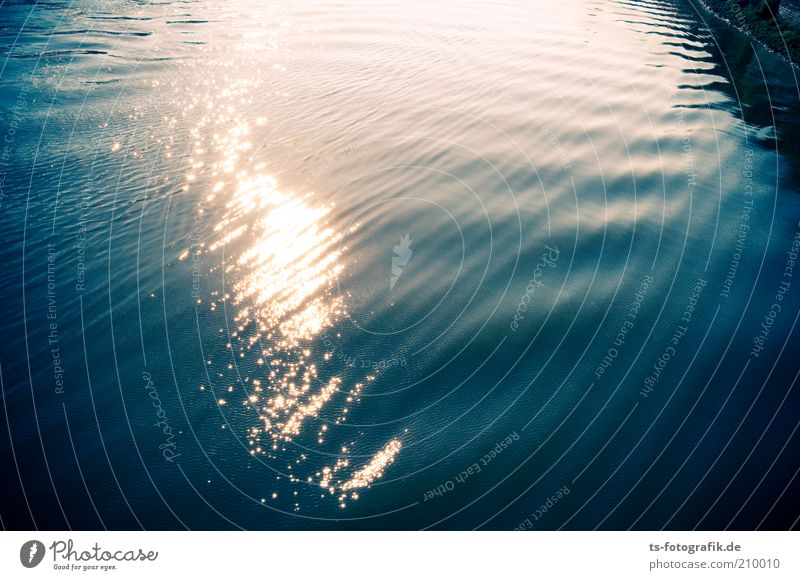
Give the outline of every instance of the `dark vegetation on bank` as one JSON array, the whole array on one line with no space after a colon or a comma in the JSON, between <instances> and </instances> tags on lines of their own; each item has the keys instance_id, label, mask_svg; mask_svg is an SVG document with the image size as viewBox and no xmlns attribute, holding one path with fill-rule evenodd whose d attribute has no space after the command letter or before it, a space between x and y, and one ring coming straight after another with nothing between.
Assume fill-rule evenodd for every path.
<instances>
[{"instance_id":1,"label":"dark vegetation on bank","mask_svg":"<svg viewBox=\"0 0 800 580\"><path fill-rule=\"evenodd\" d=\"M796 65L800 63L800 27L783 17L780 4L784 4L783 11L790 8L800 14L800 1L796 0L702 0L705 5L715 13L739 29L751 35L772 51L787 58Z\"/></svg>"}]
</instances>

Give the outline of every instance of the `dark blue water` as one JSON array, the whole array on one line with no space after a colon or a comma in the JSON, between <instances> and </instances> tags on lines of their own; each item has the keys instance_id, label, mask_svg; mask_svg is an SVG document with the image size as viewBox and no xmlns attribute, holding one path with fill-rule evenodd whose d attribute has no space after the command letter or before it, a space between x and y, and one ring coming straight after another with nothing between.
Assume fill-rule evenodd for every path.
<instances>
[{"instance_id":1,"label":"dark blue water","mask_svg":"<svg viewBox=\"0 0 800 580\"><path fill-rule=\"evenodd\" d=\"M0 269L3 488L0 513L5 529L225 529L783 529L796 527L800 513L798 343L800 222L797 70L690 2L561 1L484 3L318 2L202 2L2 3Z\"/></svg>"}]
</instances>

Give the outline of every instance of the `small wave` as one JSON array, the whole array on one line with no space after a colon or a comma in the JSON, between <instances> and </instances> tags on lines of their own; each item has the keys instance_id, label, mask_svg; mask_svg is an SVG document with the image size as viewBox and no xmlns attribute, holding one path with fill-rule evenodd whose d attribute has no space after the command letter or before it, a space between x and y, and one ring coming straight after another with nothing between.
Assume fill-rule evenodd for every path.
<instances>
[{"instance_id":1,"label":"small wave","mask_svg":"<svg viewBox=\"0 0 800 580\"><path fill-rule=\"evenodd\" d=\"M52 35L57 36L81 35L94 34L117 36L145 37L152 35L152 32L144 31L118 31L91 29L81 29L77 30L64 30L52 32Z\"/></svg>"}]
</instances>

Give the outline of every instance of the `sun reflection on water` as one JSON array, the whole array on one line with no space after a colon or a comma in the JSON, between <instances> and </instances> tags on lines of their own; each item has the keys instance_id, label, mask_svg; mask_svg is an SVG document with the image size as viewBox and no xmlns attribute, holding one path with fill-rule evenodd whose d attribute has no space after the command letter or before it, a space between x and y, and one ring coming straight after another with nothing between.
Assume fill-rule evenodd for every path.
<instances>
[{"instance_id":1,"label":"sun reflection on water","mask_svg":"<svg viewBox=\"0 0 800 580\"><path fill-rule=\"evenodd\" d=\"M246 431L250 454L272 463L285 459L287 480L322 488L344 508L346 499L358 499L358 489L369 487L395 459L402 446L398 439L391 440L366 463L352 467L351 445L317 455L304 444L311 439L322 452L335 427L345 422L351 406L358 403L363 390L375 377L369 374L357 380L334 365L318 338L346 318L345 298L335 287L343 268L342 234L332 224L332 205L317 202L311 193L299 194L282 189L263 163L253 162L253 129L269 124L263 116L250 121L236 111L258 83L246 81L229 83L204 103L197 97L191 105L208 111L191 132L193 144L184 190L205 186L204 200L222 206L212 241L203 249L221 261L226 289L213 293L212 311L223 305L233 320L227 347L235 358L226 367L239 373L239 360L254 361L252 372L239 375L244 388L243 407L253 411L254 420ZM236 392L230 385L224 403L227 408ZM199 174L206 175L207 186L200 185ZM336 459L332 466L328 465L332 454ZM298 438L305 446L294 445Z\"/></svg>"},{"instance_id":2,"label":"sun reflection on water","mask_svg":"<svg viewBox=\"0 0 800 580\"><path fill-rule=\"evenodd\" d=\"M339 262L340 251L337 247L341 237L332 228L321 225L330 208L312 207L304 199L279 191L275 179L268 175L259 174L239 181L227 206L228 213L214 229L223 233L221 240L211 245L211 251L243 237L247 238L248 247L238 255L228 269L233 275L233 304L238 307L236 321L240 327L251 321L257 324L258 332L250 337L251 344L266 336L274 340L277 348L298 348L301 343L317 336L322 329L329 327L344 314L343 299L330 291L342 267Z\"/></svg>"}]
</instances>

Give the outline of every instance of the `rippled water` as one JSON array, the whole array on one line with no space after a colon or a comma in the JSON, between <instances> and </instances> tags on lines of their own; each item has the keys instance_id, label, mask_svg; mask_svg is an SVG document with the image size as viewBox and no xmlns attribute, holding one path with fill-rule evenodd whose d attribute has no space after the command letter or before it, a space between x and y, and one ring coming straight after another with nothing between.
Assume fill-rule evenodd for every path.
<instances>
[{"instance_id":1,"label":"rippled water","mask_svg":"<svg viewBox=\"0 0 800 580\"><path fill-rule=\"evenodd\" d=\"M797 70L686 1L336 2L310 2L7 2L2 5L3 187L0 208L4 465L13 475L2 514L5 527L74 528L725 528L786 528L796 524L798 395L795 390L798 302L792 243L799 231Z\"/></svg>"}]
</instances>

